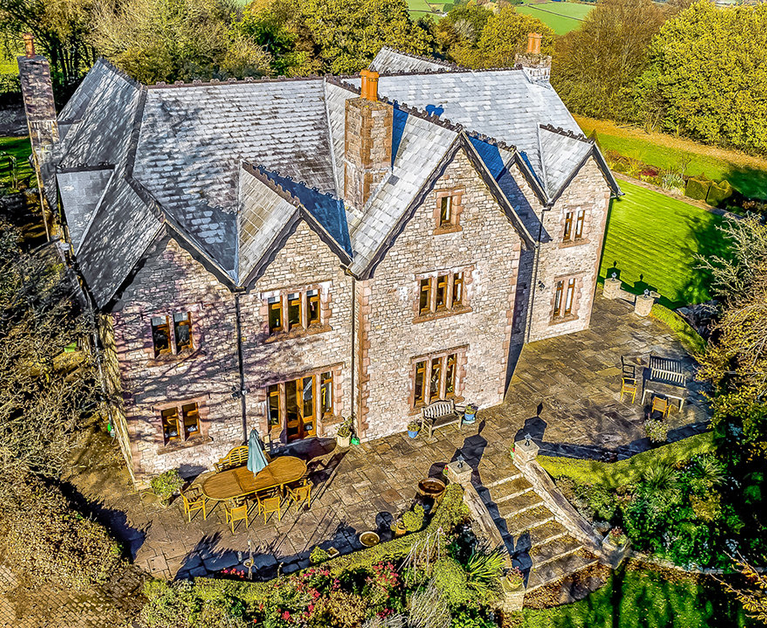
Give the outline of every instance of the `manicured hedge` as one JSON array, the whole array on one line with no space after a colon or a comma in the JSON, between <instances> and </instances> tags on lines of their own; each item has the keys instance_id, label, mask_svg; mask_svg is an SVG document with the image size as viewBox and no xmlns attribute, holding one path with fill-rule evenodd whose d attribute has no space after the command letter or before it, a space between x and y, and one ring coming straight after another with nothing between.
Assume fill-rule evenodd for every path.
<instances>
[{"instance_id":1,"label":"manicured hedge","mask_svg":"<svg viewBox=\"0 0 767 628\"><path fill-rule=\"evenodd\" d=\"M712 183L704 178L694 178L690 177L687 181L685 189L685 195L688 197L696 200L705 201Z\"/></svg>"},{"instance_id":2,"label":"manicured hedge","mask_svg":"<svg viewBox=\"0 0 767 628\"><path fill-rule=\"evenodd\" d=\"M688 352L694 355L704 353L706 349L706 342L689 323L674 311L657 303L654 304L651 312L651 316L670 327L680 342Z\"/></svg>"},{"instance_id":3,"label":"manicured hedge","mask_svg":"<svg viewBox=\"0 0 767 628\"><path fill-rule=\"evenodd\" d=\"M579 483L598 484L610 488L636 483L650 464L661 463L672 464L682 460L686 460L697 454L710 452L715 449L712 432L706 432L676 442L643 452L625 460L611 463L562 457L539 456L537 460L546 471L554 478L565 476L570 477Z\"/></svg>"}]
</instances>

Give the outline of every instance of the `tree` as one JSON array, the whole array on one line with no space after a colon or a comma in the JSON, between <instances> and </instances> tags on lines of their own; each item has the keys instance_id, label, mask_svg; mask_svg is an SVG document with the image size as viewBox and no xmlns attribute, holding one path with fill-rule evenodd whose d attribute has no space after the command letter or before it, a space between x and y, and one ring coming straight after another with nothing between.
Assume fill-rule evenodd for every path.
<instances>
[{"instance_id":1,"label":"tree","mask_svg":"<svg viewBox=\"0 0 767 628\"><path fill-rule=\"evenodd\" d=\"M639 79L637 97L643 119L651 126L658 124L662 129L711 143L727 145L755 152L767 152L767 5L744 6L723 10L704 0L696 3L666 23L652 42L649 51L649 66Z\"/></svg>"},{"instance_id":2,"label":"tree","mask_svg":"<svg viewBox=\"0 0 767 628\"><path fill-rule=\"evenodd\" d=\"M604 0L585 18L580 29L572 31L558 40L553 61L551 82L565 103L572 111L593 117L627 120L633 117L633 93L636 80L647 66L647 47L665 19L664 11L650 0Z\"/></svg>"},{"instance_id":3,"label":"tree","mask_svg":"<svg viewBox=\"0 0 767 628\"><path fill-rule=\"evenodd\" d=\"M263 48L244 34L231 31L231 16L237 10L231 0L131 0L127 3L116 0L102 0L95 11L92 40L98 50L136 79L145 83L182 80L256 76L268 73L271 57Z\"/></svg>"},{"instance_id":4,"label":"tree","mask_svg":"<svg viewBox=\"0 0 767 628\"><path fill-rule=\"evenodd\" d=\"M553 48L554 32L539 19L529 15L517 13L512 5L502 7L499 13L492 16L488 19L477 44L484 67L505 67L514 66L516 54L525 52L529 33L537 32L542 35L541 54L552 54Z\"/></svg>"},{"instance_id":5,"label":"tree","mask_svg":"<svg viewBox=\"0 0 767 628\"><path fill-rule=\"evenodd\" d=\"M70 363L63 349L79 340L87 339L89 328L88 318L78 312L73 286L52 246L48 245L27 254L20 248L18 231L6 224L0 224L0 390L0 503L4 491L9 491L16 481L30 473L51 478L57 477L75 443L85 412L94 410L96 389L94 367L87 353L78 354L80 362Z\"/></svg>"},{"instance_id":6,"label":"tree","mask_svg":"<svg viewBox=\"0 0 767 628\"><path fill-rule=\"evenodd\" d=\"M389 45L405 52L424 54L431 51L433 43L428 32L411 21L406 0L306 0L302 4L303 19L319 51L319 55L326 69L335 74L340 74L356 72L369 64L382 46Z\"/></svg>"},{"instance_id":7,"label":"tree","mask_svg":"<svg viewBox=\"0 0 767 628\"><path fill-rule=\"evenodd\" d=\"M57 86L71 87L83 75L95 60L96 54L88 38L91 28L92 0L0 0L0 33L6 40L6 47L12 50L17 50L23 32L30 32L34 35L39 53L44 54L50 61L52 73L52 79Z\"/></svg>"},{"instance_id":8,"label":"tree","mask_svg":"<svg viewBox=\"0 0 767 628\"><path fill-rule=\"evenodd\" d=\"M732 559L738 572L743 576L747 583L748 587L738 588L723 580L716 578L724 587L728 591L734 595L746 610L749 616L767 625L767 575L760 573L739 554Z\"/></svg>"}]
</instances>

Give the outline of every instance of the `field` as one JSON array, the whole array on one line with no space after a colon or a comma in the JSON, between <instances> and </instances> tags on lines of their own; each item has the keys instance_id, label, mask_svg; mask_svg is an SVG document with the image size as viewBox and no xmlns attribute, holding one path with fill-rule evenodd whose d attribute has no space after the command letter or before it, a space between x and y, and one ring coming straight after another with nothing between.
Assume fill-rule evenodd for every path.
<instances>
[{"instance_id":1,"label":"field","mask_svg":"<svg viewBox=\"0 0 767 628\"><path fill-rule=\"evenodd\" d=\"M684 304L705 302L710 299L708 289L709 275L697 269L696 255L723 255L726 250L725 242L717 228L722 223L723 217L684 202L620 180L624 196L613 202L606 233L600 273L601 280L615 272L627 289L639 295L646 287L661 294L660 302L667 307L678 307Z\"/></svg>"},{"instance_id":2,"label":"field","mask_svg":"<svg viewBox=\"0 0 767 628\"><path fill-rule=\"evenodd\" d=\"M690 581L680 574L674 574L671 581L654 571L623 568L611 575L606 585L579 602L546 610L525 609L520 627L531 628L741 628L756 626L756 622L747 618L741 606L725 595L721 585L709 580L702 584Z\"/></svg>"},{"instance_id":3,"label":"field","mask_svg":"<svg viewBox=\"0 0 767 628\"><path fill-rule=\"evenodd\" d=\"M595 4L582 4L570 2L545 2L543 3L527 3L515 7L518 12L530 15L538 18L554 30L555 34L562 35L578 28L583 18L594 8Z\"/></svg>"},{"instance_id":4,"label":"field","mask_svg":"<svg viewBox=\"0 0 767 628\"><path fill-rule=\"evenodd\" d=\"M704 174L710 179L717 180L727 179L733 187L747 197L767 199L767 159L749 155L736 151L714 147L660 133L647 133L640 129L618 125L612 122L595 120L576 116L576 120L584 132L589 135L596 129L599 144L605 150L611 150L659 168L676 170L684 167L686 176Z\"/></svg>"},{"instance_id":5,"label":"field","mask_svg":"<svg viewBox=\"0 0 767 628\"><path fill-rule=\"evenodd\" d=\"M6 188L12 185L9 160L6 154L12 155L16 160L17 176L18 180L22 180L33 175L33 171L28 162L28 158L31 153L31 148L28 138L0 137L0 188Z\"/></svg>"}]
</instances>

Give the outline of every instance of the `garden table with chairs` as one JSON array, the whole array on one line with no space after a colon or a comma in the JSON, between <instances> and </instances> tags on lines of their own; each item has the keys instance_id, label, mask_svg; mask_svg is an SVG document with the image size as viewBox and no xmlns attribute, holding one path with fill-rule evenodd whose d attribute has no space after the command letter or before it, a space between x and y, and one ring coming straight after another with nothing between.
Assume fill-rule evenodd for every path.
<instances>
[{"instance_id":1,"label":"garden table with chairs","mask_svg":"<svg viewBox=\"0 0 767 628\"><path fill-rule=\"evenodd\" d=\"M206 498L219 501L241 498L274 488L282 489L285 485L295 482L303 478L307 471L306 462L297 457L289 456L282 456L274 459L263 469L254 475L245 465L219 472L206 479L202 484L202 491Z\"/></svg>"}]
</instances>

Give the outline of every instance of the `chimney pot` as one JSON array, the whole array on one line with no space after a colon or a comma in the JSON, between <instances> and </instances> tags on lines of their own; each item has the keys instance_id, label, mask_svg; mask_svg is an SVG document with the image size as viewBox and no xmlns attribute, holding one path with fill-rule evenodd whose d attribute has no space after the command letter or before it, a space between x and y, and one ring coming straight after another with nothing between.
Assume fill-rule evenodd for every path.
<instances>
[{"instance_id":1,"label":"chimney pot","mask_svg":"<svg viewBox=\"0 0 767 628\"><path fill-rule=\"evenodd\" d=\"M24 33L22 36L24 41L25 47L25 53L27 58L33 58L35 55L34 36L30 33Z\"/></svg>"},{"instance_id":2,"label":"chimney pot","mask_svg":"<svg viewBox=\"0 0 767 628\"><path fill-rule=\"evenodd\" d=\"M377 72L367 69L363 69L360 74L361 78L361 97L366 100L377 102L378 98L377 86L378 86L379 75Z\"/></svg>"},{"instance_id":3,"label":"chimney pot","mask_svg":"<svg viewBox=\"0 0 767 628\"><path fill-rule=\"evenodd\" d=\"M527 54L540 54L541 46L542 34L533 32L528 34L527 50Z\"/></svg>"}]
</instances>

